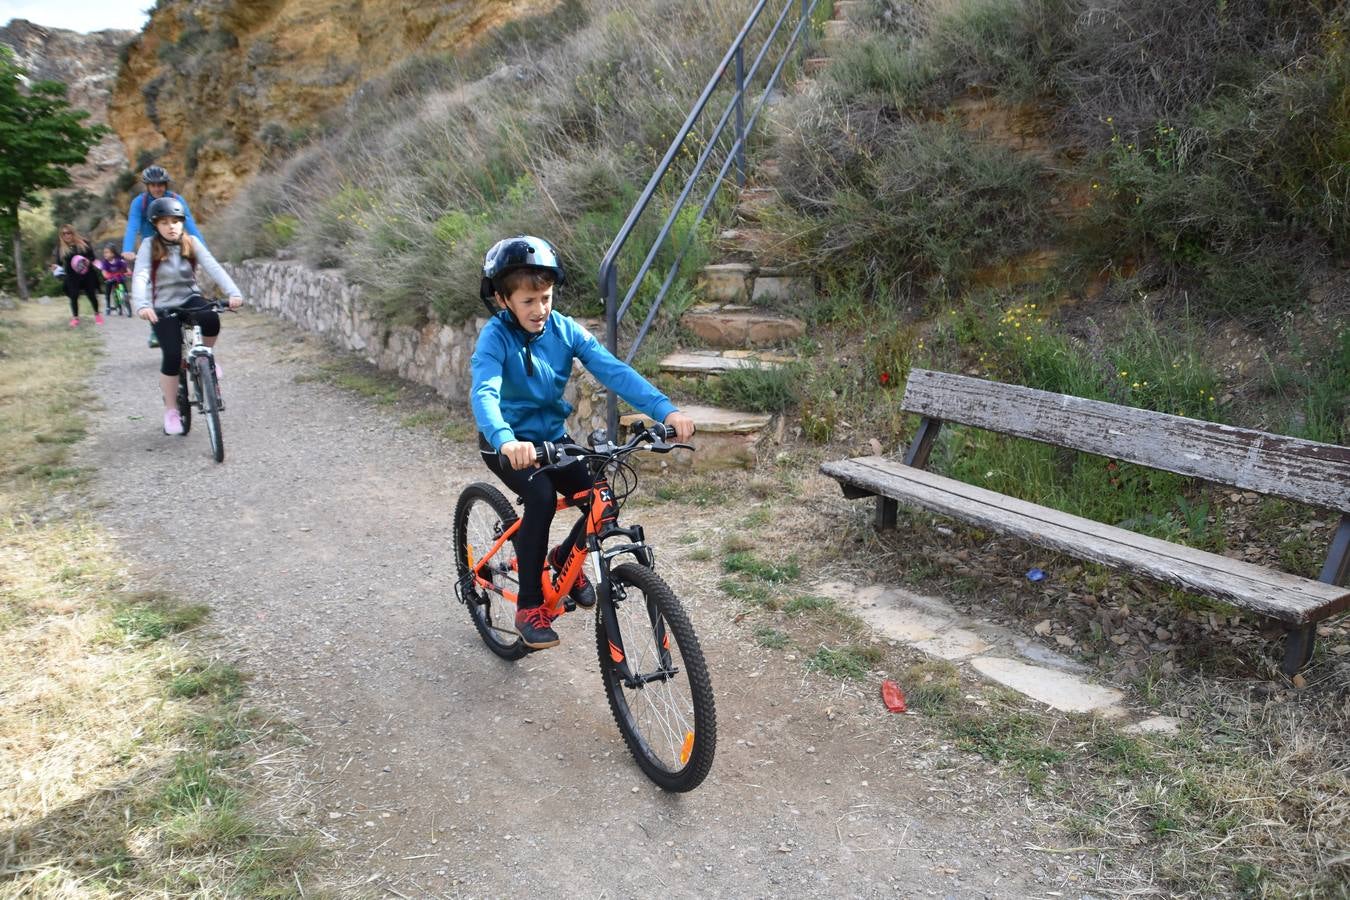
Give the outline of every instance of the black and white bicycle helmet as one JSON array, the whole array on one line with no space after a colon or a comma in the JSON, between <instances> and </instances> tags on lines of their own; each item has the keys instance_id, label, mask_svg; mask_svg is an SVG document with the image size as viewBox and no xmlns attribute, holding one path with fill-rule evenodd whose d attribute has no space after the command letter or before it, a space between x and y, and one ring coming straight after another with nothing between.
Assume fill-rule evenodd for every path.
<instances>
[{"instance_id":1,"label":"black and white bicycle helmet","mask_svg":"<svg viewBox=\"0 0 1350 900\"><path fill-rule=\"evenodd\" d=\"M161 218L169 217L186 218L186 211L183 202L177 197L164 196L156 199L150 204L147 215L152 223Z\"/></svg>"},{"instance_id":2,"label":"black and white bicycle helmet","mask_svg":"<svg viewBox=\"0 0 1350 900\"><path fill-rule=\"evenodd\" d=\"M499 240L487 251L483 264L480 297L493 309L491 302L503 276L512 271L523 268L535 268L551 271L554 277L554 285L561 286L565 280L565 273L555 248L546 240L527 234Z\"/></svg>"},{"instance_id":3,"label":"black and white bicycle helmet","mask_svg":"<svg viewBox=\"0 0 1350 900\"><path fill-rule=\"evenodd\" d=\"M159 183L168 184L171 180L169 174L166 169L158 165L151 165L144 169L140 176L144 184L150 184Z\"/></svg>"}]
</instances>

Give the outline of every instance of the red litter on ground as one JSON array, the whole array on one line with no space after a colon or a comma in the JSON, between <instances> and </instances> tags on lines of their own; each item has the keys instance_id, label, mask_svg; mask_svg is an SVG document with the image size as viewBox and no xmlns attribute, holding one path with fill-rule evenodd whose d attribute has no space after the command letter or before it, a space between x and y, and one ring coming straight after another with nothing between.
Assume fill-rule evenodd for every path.
<instances>
[{"instance_id":1,"label":"red litter on ground","mask_svg":"<svg viewBox=\"0 0 1350 900\"><path fill-rule=\"evenodd\" d=\"M903 713L907 711L907 706L905 696L902 690L896 682L888 679L882 681L881 688L882 699L888 710L895 713Z\"/></svg>"}]
</instances>

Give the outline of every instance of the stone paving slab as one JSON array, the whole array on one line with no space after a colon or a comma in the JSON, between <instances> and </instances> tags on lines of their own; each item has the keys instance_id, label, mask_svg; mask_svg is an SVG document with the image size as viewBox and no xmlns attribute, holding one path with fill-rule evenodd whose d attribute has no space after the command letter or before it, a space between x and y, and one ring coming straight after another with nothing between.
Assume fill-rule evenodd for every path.
<instances>
[{"instance_id":1,"label":"stone paving slab","mask_svg":"<svg viewBox=\"0 0 1350 900\"><path fill-rule=\"evenodd\" d=\"M1097 713L1109 718L1121 717L1127 714L1122 705L1124 698L1122 691L1095 685L1076 675L1003 657L981 656L970 660L971 667L985 676L1060 711L1082 713Z\"/></svg>"},{"instance_id":2,"label":"stone paving slab","mask_svg":"<svg viewBox=\"0 0 1350 900\"><path fill-rule=\"evenodd\" d=\"M949 661L962 660L989 651L993 646L970 630L954 627L949 627L932 638L914 643L915 647L930 655Z\"/></svg>"},{"instance_id":3,"label":"stone paving slab","mask_svg":"<svg viewBox=\"0 0 1350 900\"><path fill-rule=\"evenodd\" d=\"M1087 667L1002 626L965 615L940 598L922 595L894 585L855 585L837 580L813 585L814 592L841 602L872 628L890 640L906 644L936 658L967 664L985 677L1060 711L1097 714L1113 719L1127 716L1123 691L1093 683L1087 676ZM1138 724L1139 729L1165 731L1167 724L1147 720Z\"/></svg>"}]
</instances>

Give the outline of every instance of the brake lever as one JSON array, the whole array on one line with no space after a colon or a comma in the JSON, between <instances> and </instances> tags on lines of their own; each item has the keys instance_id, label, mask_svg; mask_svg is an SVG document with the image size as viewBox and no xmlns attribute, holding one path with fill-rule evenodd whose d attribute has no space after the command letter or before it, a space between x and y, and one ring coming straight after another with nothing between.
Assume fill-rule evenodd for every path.
<instances>
[{"instance_id":1,"label":"brake lever","mask_svg":"<svg viewBox=\"0 0 1350 900\"><path fill-rule=\"evenodd\" d=\"M696 449L693 445L682 443L663 443L649 445L650 452L667 453L675 449L684 449L692 451Z\"/></svg>"}]
</instances>

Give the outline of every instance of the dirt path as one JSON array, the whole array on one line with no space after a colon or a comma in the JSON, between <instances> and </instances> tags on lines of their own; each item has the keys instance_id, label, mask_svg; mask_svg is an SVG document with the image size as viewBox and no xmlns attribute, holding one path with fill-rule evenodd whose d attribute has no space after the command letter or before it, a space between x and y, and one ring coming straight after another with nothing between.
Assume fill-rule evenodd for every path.
<instances>
[{"instance_id":1,"label":"dirt path","mask_svg":"<svg viewBox=\"0 0 1350 900\"><path fill-rule=\"evenodd\" d=\"M204 431L173 439L161 434L156 383L157 352L146 349L143 324L115 317L104 327L108 352L96 375L103 404L81 462L97 468L102 514L144 582L209 601L224 650L252 674L256 697L291 720L310 743L304 755L309 803L294 826L326 835L335 854L327 879L341 896L650 896L1034 896L1075 891L1072 873L1025 852L1037 840L1036 811L1020 786L932 738L915 718L884 715L870 689L803 674L800 663L760 650L710 576L681 580L673 570L678 550L658 556L690 609L709 657L718 703L719 751L710 779L693 795L667 796L646 781L627 754L601 693L588 619L562 620L563 646L509 665L486 652L451 593L450 520L455 497L466 483L488 477L471 448L401 424L390 409L298 376L313 368L313 346L273 319L247 313L227 320L220 356L224 368L226 463L210 461ZM640 510L654 544L735 521L735 511L664 505Z\"/></svg>"}]
</instances>

